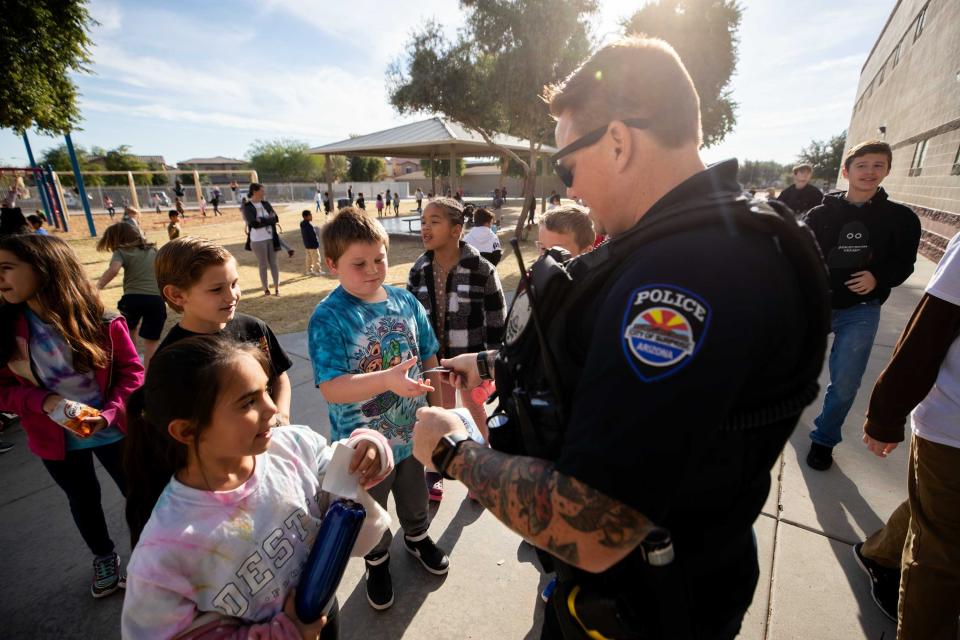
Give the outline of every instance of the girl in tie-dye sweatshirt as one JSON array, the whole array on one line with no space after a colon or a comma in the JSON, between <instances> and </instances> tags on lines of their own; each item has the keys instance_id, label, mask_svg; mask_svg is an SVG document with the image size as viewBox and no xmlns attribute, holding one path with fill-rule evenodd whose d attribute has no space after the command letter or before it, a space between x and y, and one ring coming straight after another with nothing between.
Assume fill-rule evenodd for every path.
<instances>
[{"instance_id":1,"label":"girl in tie-dye sweatshirt","mask_svg":"<svg viewBox=\"0 0 960 640\"><path fill-rule=\"evenodd\" d=\"M305 426L275 427L276 407L270 397L269 366L260 350L217 336L197 336L180 341L159 352L152 361L143 388L133 393L128 404L128 441L125 461L129 485L126 513L133 544L121 625L123 638L231 638L336 638L336 609L325 619L328 625L301 623L294 613L291 597L330 499L320 484L333 452L324 439ZM342 443L355 449L351 466L367 488L374 485L393 469L391 447L379 433L359 428ZM379 540L379 534L368 536L370 547ZM364 526L377 524L369 516Z\"/></svg>"}]
</instances>

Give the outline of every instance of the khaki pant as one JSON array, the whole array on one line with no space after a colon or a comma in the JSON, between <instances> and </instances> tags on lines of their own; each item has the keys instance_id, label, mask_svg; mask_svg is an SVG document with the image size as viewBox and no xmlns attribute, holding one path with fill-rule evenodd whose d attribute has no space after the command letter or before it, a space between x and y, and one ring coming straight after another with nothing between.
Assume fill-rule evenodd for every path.
<instances>
[{"instance_id":1,"label":"khaki pant","mask_svg":"<svg viewBox=\"0 0 960 640\"><path fill-rule=\"evenodd\" d=\"M308 274L321 272L321 262L319 249L315 249L305 248L305 273Z\"/></svg>"},{"instance_id":2,"label":"khaki pant","mask_svg":"<svg viewBox=\"0 0 960 640\"><path fill-rule=\"evenodd\" d=\"M909 474L908 500L895 510L884 527L869 537L862 548L862 555L888 567L902 566L898 612L897 640L957 640L958 636L958 617L960 613L960 449L936 443L914 436L911 444Z\"/></svg>"}]
</instances>

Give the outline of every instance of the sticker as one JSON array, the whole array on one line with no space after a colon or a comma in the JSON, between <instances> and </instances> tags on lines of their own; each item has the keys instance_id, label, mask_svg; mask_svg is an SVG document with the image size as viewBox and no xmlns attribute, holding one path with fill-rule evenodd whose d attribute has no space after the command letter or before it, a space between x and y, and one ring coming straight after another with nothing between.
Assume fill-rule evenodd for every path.
<instances>
[{"instance_id":1,"label":"sticker","mask_svg":"<svg viewBox=\"0 0 960 640\"><path fill-rule=\"evenodd\" d=\"M506 321L504 339L506 344L512 346L520 337L524 332L531 318L532 310L529 298L525 289L517 294Z\"/></svg>"},{"instance_id":2,"label":"sticker","mask_svg":"<svg viewBox=\"0 0 960 640\"><path fill-rule=\"evenodd\" d=\"M644 382L651 382L663 379L677 372L692 360L702 343L709 325L711 312L709 305L698 295L674 285L657 284L643 287L633 291L624 317L623 334L625 356L633 369Z\"/></svg>"}]
</instances>

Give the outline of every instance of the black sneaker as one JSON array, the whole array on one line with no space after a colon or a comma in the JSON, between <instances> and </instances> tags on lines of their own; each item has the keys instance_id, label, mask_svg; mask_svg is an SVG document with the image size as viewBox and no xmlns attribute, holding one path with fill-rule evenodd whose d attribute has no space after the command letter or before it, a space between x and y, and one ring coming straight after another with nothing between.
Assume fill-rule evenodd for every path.
<instances>
[{"instance_id":1,"label":"black sneaker","mask_svg":"<svg viewBox=\"0 0 960 640\"><path fill-rule=\"evenodd\" d=\"M94 598L101 598L110 595L120 588L125 587L125 576L121 568L121 563L118 554L114 552L108 555L95 557L93 563L94 575L91 587L91 593Z\"/></svg>"},{"instance_id":2,"label":"black sneaker","mask_svg":"<svg viewBox=\"0 0 960 640\"><path fill-rule=\"evenodd\" d=\"M832 448L812 441L806 460L807 465L811 468L820 471L828 470L832 465Z\"/></svg>"},{"instance_id":3,"label":"black sneaker","mask_svg":"<svg viewBox=\"0 0 960 640\"><path fill-rule=\"evenodd\" d=\"M14 444L8 442L0 441L0 454L6 453L11 450L14 446Z\"/></svg>"},{"instance_id":4,"label":"black sneaker","mask_svg":"<svg viewBox=\"0 0 960 640\"><path fill-rule=\"evenodd\" d=\"M855 544L852 548L853 554L859 566L869 577L871 581L871 594L874 601L886 617L897 623L900 576L900 570L886 567L862 555L861 551L863 546L863 542Z\"/></svg>"},{"instance_id":5,"label":"black sneaker","mask_svg":"<svg viewBox=\"0 0 960 640\"><path fill-rule=\"evenodd\" d=\"M443 575L448 572L449 564L449 560L446 554L440 549L435 544L426 532L419 535L410 537L405 535L404 542L406 549L419 560L426 570L436 575Z\"/></svg>"},{"instance_id":6,"label":"black sneaker","mask_svg":"<svg viewBox=\"0 0 960 640\"><path fill-rule=\"evenodd\" d=\"M376 610L385 610L392 606L394 600L391 576L389 570L389 553L385 553L377 558L366 558L366 587L368 603Z\"/></svg>"}]
</instances>

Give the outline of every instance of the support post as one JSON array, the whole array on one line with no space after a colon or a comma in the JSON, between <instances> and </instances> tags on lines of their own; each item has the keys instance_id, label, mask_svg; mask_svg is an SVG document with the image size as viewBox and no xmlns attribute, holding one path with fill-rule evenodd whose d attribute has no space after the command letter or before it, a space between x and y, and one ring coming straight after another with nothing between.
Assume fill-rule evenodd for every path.
<instances>
[{"instance_id":1,"label":"support post","mask_svg":"<svg viewBox=\"0 0 960 640\"><path fill-rule=\"evenodd\" d=\"M139 210L140 208L139 200L138 195L136 191L136 187L132 172L128 171L127 173L128 181L128 187L131 195L130 202L133 207Z\"/></svg>"},{"instance_id":2,"label":"support post","mask_svg":"<svg viewBox=\"0 0 960 640\"><path fill-rule=\"evenodd\" d=\"M46 192L45 179L42 170L37 171L37 167L28 136L24 130L23 137L30 165L35 170L33 174L43 207L48 220L52 220L53 216Z\"/></svg>"},{"instance_id":3,"label":"support post","mask_svg":"<svg viewBox=\"0 0 960 640\"><path fill-rule=\"evenodd\" d=\"M455 172L456 170L456 156L455 147L451 146L450 153L450 160L449 177L450 181L451 195L455 196L457 191L456 176Z\"/></svg>"},{"instance_id":4,"label":"support post","mask_svg":"<svg viewBox=\"0 0 960 640\"><path fill-rule=\"evenodd\" d=\"M436 186L436 165L435 167L436 159L436 149L431 149L430 163L431 185L431 192L435 196L437 195Z\"/></svg>"},{"instance_id":5,"label":"support post","mask_svg":"<svg viewBox=\"0 0 960 640\"><path fill-rule=\"evenodd\" d=\"M334 209L334 194L333 190L331 158L330 154L324 154L325 166L325 178L327 185L327 189L329 205L332 212Z\"/></svg>"},{"instance_id":6,"label":"support post","mask_svg":"<svg viewBox=\"0 0 960 640\"><path fill-rule=\"evenodd\" d=\"M198 205L199 206L204 200L200 183L199 173L197 170L193 170L193 176L195 189Z\"/></svg>"},{"instance_id":7,"label":"support post","mask_svg":"<svg viewBox=\"0 0 960 640\"><path fill-rule=\"evenodd\" d=\"M69 224L68 222L69 212L63 190L62 184L57 173L56 174L48 164L48 170L53 179L54 187L54 192L59 204L61 221L63 223L64 231L69 231Z\"/></svg>"},{"instance_id":8,"label":"support post","mask_svg":"<svg viewBox=\"0 0 960 640\"><path fill-rule=\"evenodd\" d=\"M96 237L96 228L93 220L91 211L79 165L70 134L68 132L65 136L66 144L72 167L78 191L79 198L88 224L89 233L91 237Z\"/></svg>"},{"instance_id":9,"label":"support post","mask_svg":"<svg viewBox=\"0 0 960 640\"><path fill-rule=\"evenodd\" d=\"M256 170L251 170L250 175L251 173L251 182L259 183L259 179L258 174Z\"/></svg>"}]
</instances>

